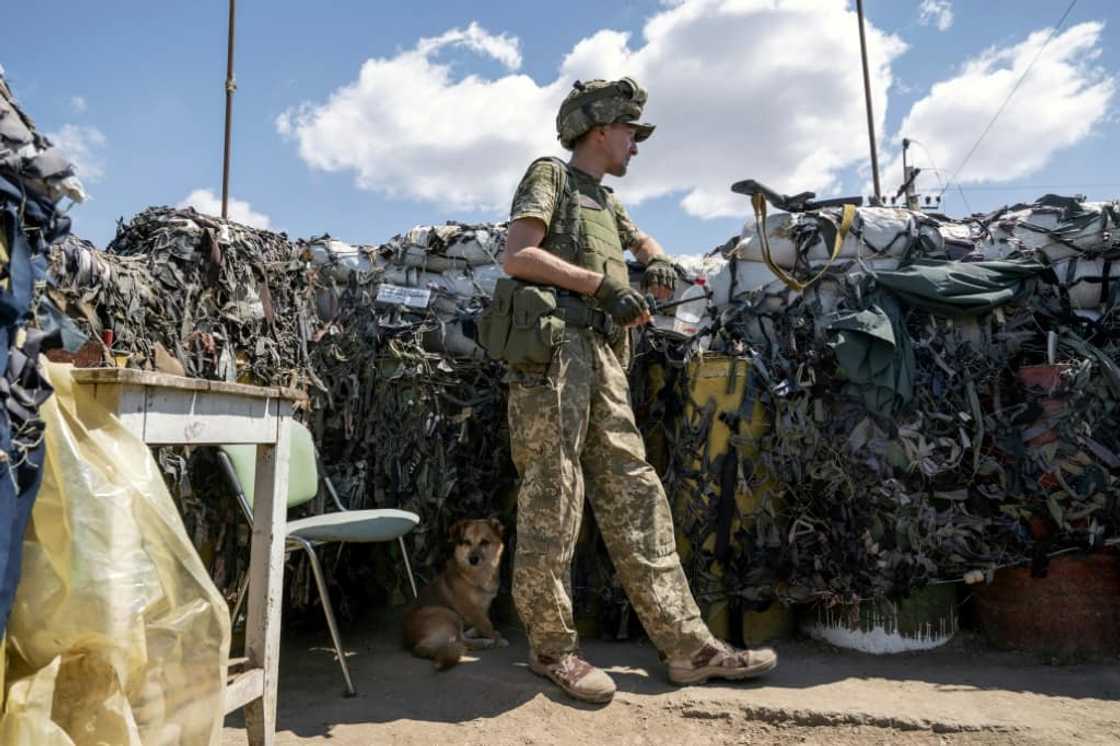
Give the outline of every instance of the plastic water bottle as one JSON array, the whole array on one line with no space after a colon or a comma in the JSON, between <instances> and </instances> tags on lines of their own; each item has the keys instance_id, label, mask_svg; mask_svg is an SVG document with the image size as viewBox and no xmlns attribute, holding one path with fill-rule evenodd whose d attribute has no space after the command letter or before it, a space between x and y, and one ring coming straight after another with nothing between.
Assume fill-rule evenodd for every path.
<instances>
[{"instance_id":1,"label":"plastic water bottle","mask_svg":"<svg viewBox=\"0 0 1120 746\"><path fill-rule=\"evenodd\" d=\"M682 302L676 309L674 325L674 330L679 333L691 336L696 334L701 328L707 309L707 297L705 289L705 278L697 278L692 285L685 290L681 297Z\"/></svg>"}]
</instances>

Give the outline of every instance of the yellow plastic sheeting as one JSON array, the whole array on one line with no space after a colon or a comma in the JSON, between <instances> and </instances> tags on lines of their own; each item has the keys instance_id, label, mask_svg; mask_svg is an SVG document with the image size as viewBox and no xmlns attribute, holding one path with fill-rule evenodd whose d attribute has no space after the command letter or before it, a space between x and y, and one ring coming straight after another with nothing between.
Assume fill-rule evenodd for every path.
<instances>
[{"instance_id":1,"label":"yellow plastic sheeting","mask_svg":"<svg viewBox=\"0 0 1120 746\"><path fill-rule=\"evenodd\" d=\"M0 727L2 744L136 744L170 746L219 743L224 711L223 701L230 637L229 608L209 577L189 539L150 450L81 387L73 385L70 366L43 363L56 393L41 410L47 424L45 474L24 545L23 571L8 629L7 697Z\"/></svg>"},{"instance_id":2,"label":"yellow plastic sheeting","mask_svg":"<svg viewBox=\"0 0 1120 746\"><path fill-rule=\"evenodd\" d=\"M56 657L45 667L13 684L7 694L5 711L0 720L0 742L6 746L75 746L73 742L63 729L52 721L50 712L55 690L55 683L62 659Z\"/></svg>"}]
</instances>

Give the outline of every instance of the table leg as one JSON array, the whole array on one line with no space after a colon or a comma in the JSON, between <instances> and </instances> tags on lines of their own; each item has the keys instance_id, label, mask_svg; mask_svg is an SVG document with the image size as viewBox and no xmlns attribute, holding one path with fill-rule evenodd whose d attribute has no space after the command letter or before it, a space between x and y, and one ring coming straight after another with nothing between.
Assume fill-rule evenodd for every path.
<instances>
[{"instance_id":1,"label":"table leg","mask_svg":"<svg viewBox=\"0 0 1120 746\"><path fill-rule=\"evenodd\" d=\"M246 649L249 666L263 669L263 697L246 704L245 717L250 746L271 746L274 741L276 714L281 612L283 593L289 460L289 419L292 410L290 402L273 400L269 405L278 407L278 434L276 443L258 445L255 476L254 515L251 546Z\"/></svg>"}]
</instances>

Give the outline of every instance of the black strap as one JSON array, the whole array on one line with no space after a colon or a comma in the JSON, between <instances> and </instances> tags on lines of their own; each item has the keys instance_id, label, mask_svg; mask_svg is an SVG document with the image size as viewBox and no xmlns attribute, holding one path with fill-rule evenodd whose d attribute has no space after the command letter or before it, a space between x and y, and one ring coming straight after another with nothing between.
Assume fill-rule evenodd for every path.
<instances>
[{"instance_id":1,"label":"black strap","mask_svg":"<svg viewBox=\"0 0 1120 746\"><path fill-rule=\"evenodd\" d=\"M617 328L610 316L603 311L590 307L585 301L578 297L558 293L557 300L557 315L564 319L566 324L578 328L589 328L601 333L609 338L613 338Z\"/></svg>"},{"instance_id":2,"label":"black strap","mask_svg":"<svg viewBox=\"0 0 1120 746\"><path fill-rule=\"evenodd\" d=\"M735 513L738 470L738 451L733 443L718 460L720 491L717 512L717 527L714 553L717 560L725 563L730 553L731 525Z\"/></svg>"}]
</instances>

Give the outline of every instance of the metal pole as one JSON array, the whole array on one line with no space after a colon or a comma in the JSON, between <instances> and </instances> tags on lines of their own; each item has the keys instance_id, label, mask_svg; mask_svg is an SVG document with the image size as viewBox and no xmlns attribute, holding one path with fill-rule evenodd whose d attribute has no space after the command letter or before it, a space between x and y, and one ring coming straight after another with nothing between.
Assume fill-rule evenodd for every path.
<instances>
[{"instance_id":1,"label":"metal pole","mask_svg":"<svg viewBox=\"0 0 1120 746\"><path fill-rule=\"evenodd\" d=\"M902 156L903 178L903 184L906 185L909 175L906 156L909 144L909 140L907 138L903 138L902 143Z\"/></svg>"},{"instance_id":2,"label":"metal pole","mask_svg":"<svg viewBox=\"0 0 1120 746\"><path fill-rule=\"evenodd\" d=\"M906 201L907 208L912 209L919 209L919 202L918 195L916 191L916 178L922 169L906 165L906 154L911 141L907 138L903 138L903 154Z\"/></svg>"},{"instance_id":3,"label":"metal pole","mask_svg":"<svg viewBox=\"0 0 1120 746\"><path fill-rule=\"evenodd\" d=\"M857 0L857 13L859 25L859 33L867 116L869 142L876 204L882 204L878 167L876 141L874 129L872 105L864 28L862 0Z\"/></svg>"},{"instance_id":4,"label":"metal pole","mask_svg":"<svg viewBox=\"0 0 1120 746\"><path fill-rule=\"evenodd\" d=\"M233 94L236 89L236 84L233 71L235 40L235 16L236 0L229 0L228 44L227 55L227 73L225 85L226 95L223 170L222 201L221 217L227 220L228 214L229 180L229 173L231 150L231 135Z\"/></svg>"}]
</instances>

